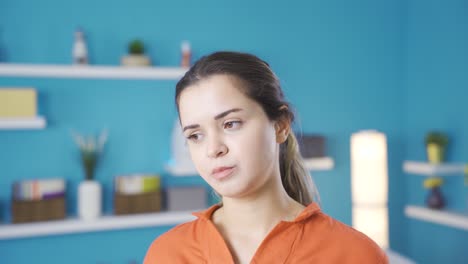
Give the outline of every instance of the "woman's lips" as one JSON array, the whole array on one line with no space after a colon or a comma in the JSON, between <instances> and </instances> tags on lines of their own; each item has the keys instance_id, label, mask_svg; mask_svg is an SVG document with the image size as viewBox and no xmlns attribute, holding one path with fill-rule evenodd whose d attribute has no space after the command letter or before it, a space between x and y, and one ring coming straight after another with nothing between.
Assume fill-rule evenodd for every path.
<instances>
[{"instance_id":1,"label":"woman's lips","mask_svg":"<svg viewBox=\"0 0 468 264\"><path fill-rule=\"evenodd\" d=\"M215 179L220 180L224 179L228 177L234 172L235 168L235 166L231 167L218 167L213 170L212 175Z\"/></svg>"}]
</instances>

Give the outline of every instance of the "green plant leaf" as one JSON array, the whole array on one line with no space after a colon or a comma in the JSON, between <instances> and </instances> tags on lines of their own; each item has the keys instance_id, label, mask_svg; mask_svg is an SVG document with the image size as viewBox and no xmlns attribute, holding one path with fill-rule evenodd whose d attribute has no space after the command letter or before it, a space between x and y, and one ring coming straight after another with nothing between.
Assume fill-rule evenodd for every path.
<instances>
[{"instance_id":1,"label":"green plant leaf","mask_svg":"<svg viewBox=\"0 0 468 264\"><path fill-rule=\"evenodd\" d=\"M131 41L128 48L128 52L131 54L144 54L145 50L145 49L144 45L142 41L138 39L134 39L136 40Z\"/></svg>"}]
</instances>

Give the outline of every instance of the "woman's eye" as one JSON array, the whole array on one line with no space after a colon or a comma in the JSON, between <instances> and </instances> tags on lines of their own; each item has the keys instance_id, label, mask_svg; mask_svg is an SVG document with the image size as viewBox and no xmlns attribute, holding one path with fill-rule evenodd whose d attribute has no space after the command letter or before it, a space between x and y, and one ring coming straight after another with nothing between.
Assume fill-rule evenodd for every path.
<instances>
[{"instance_id":1,"label":"woman's eye","mask_svg":"<svg viewBox=\"0 0 468 264\"><path fill-rule=\"evenodd\" d=\"M243 123L240 121L229 121L224 123L224 128L227 129L234 129L240 127L240 125Z\"/></svg>"},{"instance_id":2,"label":"woman's eye","mask_svg":"<svg viewBox=\"0 0 468 264\"><path fill-rule=\"evenodd\" d=\"M192 134L187 137L188 140L193 141L195 142L200 140L201 136L200 134L196 133L194 134Z\"/></svg>"}]
</instances>

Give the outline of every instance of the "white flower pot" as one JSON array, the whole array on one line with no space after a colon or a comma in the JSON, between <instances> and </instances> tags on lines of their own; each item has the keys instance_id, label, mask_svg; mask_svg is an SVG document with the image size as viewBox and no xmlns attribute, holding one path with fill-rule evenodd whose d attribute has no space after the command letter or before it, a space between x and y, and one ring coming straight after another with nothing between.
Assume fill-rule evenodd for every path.
<instances>
[{"instance_id":1,"label":"white flower pot","mask_svg":"<svg viewBox=\"0 0 468 264\"><path fill-rule=\"evenodd\" d=\"M121 64L124 66L137 67L146 66L150 66L151 63L149 57L148 57L145 55L126 55L128 56L123 56L121 59Z\"/></svg>"},{"instance_id":2,"label":"white flower pot","mask_svg":"<svg viewBox=\"0 0 468 264\"><path fill-rule=\"evenodd\" d=\"M97 218L101 215L102 207L102 189L100 183L96 181L90 180L85 180L79 184L78 193L78 214L81 219L86 220L92 220Z\"/></svg>"}]
</instances>

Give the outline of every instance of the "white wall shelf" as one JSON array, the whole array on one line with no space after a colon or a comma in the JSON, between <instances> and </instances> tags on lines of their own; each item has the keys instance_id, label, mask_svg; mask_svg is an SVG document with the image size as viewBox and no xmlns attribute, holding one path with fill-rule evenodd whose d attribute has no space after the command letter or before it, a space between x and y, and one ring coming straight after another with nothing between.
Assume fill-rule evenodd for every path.
<instances>
[{"instance_id":1,"label":"white wall shelf","mask_svg":"<svg viewBox=\"0 0 468 264\"><path fill-rule=\"evenodd\" d=\"M432 164L427 162L405 161L403 165L403 170L407 173L419 175L430 176L435 175L439 176L462 175L464 174L466 164L452 164L446 163L438 164Z\"/></svg>"},{"instance_id":2,"label":"white wall shelf","mask_svg":"<svg viewBox=\"0 0 468 264\"><path fill-rule=\"evenodd\" d=\"M389 249L387 249L385 250L388 257L389 261L390 264L416 264L414 261L396 252Z\"/></svg>"},{"instance_id":3,"label":"white wall shelf","mask_svg":"<svg viewBox=\"0 0 468 264\"><path fill-rule=\"evenodd\" d=\"M194 220L196 218L189 212L161 212L159 213L115 216L105 216L93 221L86 221L71 218L71 219L31 223L11 224L0 225L0 240L45 236L90 232L114 230L157 226L174 225Z\"/></svg>"},{"instance_id":4,"label":"white wall shelf","mask_svg":"<svg viewBox=\"0 0 468 264\"><path fill-rule=\"evenodd\" d=\"M318 158L312 158L304 159L304 164L307 169L312 171L316 171L331 170L334 166L334 161L332 158L328 157L322 157ZM192 176L199 175L195 168L191 166L187 167L179 166L174 166L166 165L165 168L168 172L175 176Z\"/></svg>"},{"instance_id":5,"label":"white wall shelf","mask_svg":"<svg viewBox=\"0 0 468 264\"><path fill-rule=\"evenodd\" d=\"M195 168L192 166L180 166L166 165L165 167L166 171L173 175L174 176L194 176L199 175Z\"/></svg>"},{"instance_id":6,"label":"white wall shelf","mask_svg":"<svg viewBox=\"0 0 468 264\"><path fill-rule=\"evenodd\" d=\"M187 70L186 68L174 67L135 67L113 66L78 65L58 65L36 64L12 64L0 63L0 76L11 77L37 77L60 78L77 78L100 79L139 79L178 80L184 75Z\"/></svg>"},{"instance_id":7,"label":"white wall shelf","mask_svg":"<svg viewBox=\"0 0 468 264\"><path fill-rule=\"evenodd\" d=\"M314 171L327 170L331 170L334 166L334 161L332 158L328 157L322 157L318 158L310 158L304 159L304 164L307 169Z\"/></svg>"},{"instance_id":8,"label":"white wall shelf","mask_svg":"<svg viewBox=\"0 0 468 264\"><path fill-rule=\"evenodd\" d=\"M45 128L46 124L46 120L42 117L38 116L39 117L31 118L0 118L0 130L16 130L37 129L41 129Z\"/></svg>"},{"instance_id":9,"label":"white wall shelf","mask_svg":"<svg viewBox=\"0 0 468 264\"><path fill-rule=\"evenodd\" d=\"M458 213L452 212L445 210L436 210L418 206L405 206L405 215L411 218L448 226L451 227L466 230L468 231L468 213L462 214L464 213Z\"/></svg>"}]
</instances>

